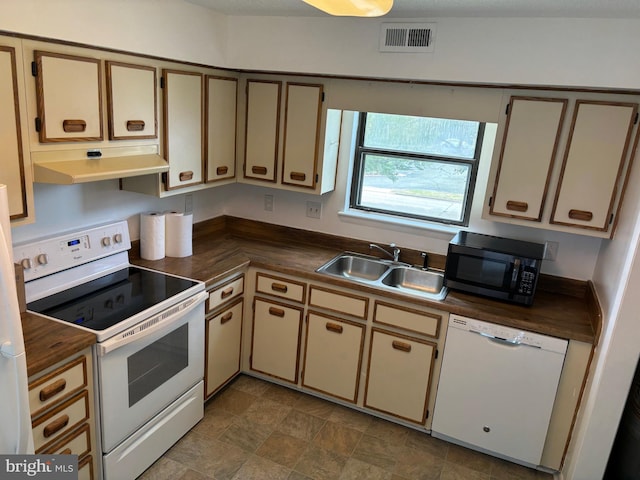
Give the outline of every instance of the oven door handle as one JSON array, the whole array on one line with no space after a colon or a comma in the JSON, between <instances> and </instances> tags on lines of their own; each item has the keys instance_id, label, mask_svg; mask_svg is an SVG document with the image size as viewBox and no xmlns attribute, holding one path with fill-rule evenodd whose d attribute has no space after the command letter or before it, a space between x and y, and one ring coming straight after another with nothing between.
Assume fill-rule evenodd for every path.
<instances>
[{"instance_id":1,"label":"oven door handle","mask_svg":"<svg viewBox=\"0 0 640 480\"><path fill-rule=\"evenodd\" d=\"M135 341L138 341L159 331L166 330L177 323L187 314L194 309L208 298L207 293L203 291L174 306L131 328L120 333L108 340L97 345L98 353L101 357L117 349Z\"/></svg>"}]
</instances>

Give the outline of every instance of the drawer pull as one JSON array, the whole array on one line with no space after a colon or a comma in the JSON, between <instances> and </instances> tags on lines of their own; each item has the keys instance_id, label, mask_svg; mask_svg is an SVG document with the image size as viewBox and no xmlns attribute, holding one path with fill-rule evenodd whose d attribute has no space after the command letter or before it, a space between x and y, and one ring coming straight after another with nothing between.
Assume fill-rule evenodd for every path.
<instances>
[{"instance_id":1,"label":"drawer pull","mask_svg":"<svg viewBox=\"0 0 640 480\"><path fill-rule=\"evenodd\" d=\"M69 416L65 414L55 420L49 424L44 428L43 433L44 437L47 438L53 435L68 425L69 421Z\"/></svg>"},{"instance_id":2,"label":"drawer pull","mask_svg":"<svg viewBox=\"0 0 640 480\"><path fill-rule=\"evenodd\" d=\"M585 221L591 221L593 218L593 213L589 211L585 211L581 210L571 209L568 214L569 218L576 220Z\"/></svg>"},{"instance_id":3,"label":"drawer pull","mask_svg":"<svg viewBox=\"0 0 640 480\"><path fill-rule=\"evenodd\" d=\"M301 172L291 172L290 174L290 178L291 180L300 181L305 181L306 179L306 174Z\"/></svg>"},{"instance_id":4,"label":"drawer pull","mask_svg":"<svg viewBox=\"0 0 640 480\"><path fill-rule=\"evenodd\" d=\"M179 179L180 181L184 181L191 180L193 177L193 171L184 171L186 172L181 172L179 175Z\"/></svg>"},{"instance_id":5,"label":"drawer pull","mask_svg":"<svg viewBox=\"0 0 640 480\"><path fill-rule=\"evenodd\" d=\"M63 455L68 455L72 454L72 450L70 448L66 448L59 453Z\"/></svg>"},{"instance_id":6,"label":"drawer pull","mask_svg":"<svg viewBox=\"0 0 640 480\"><path fill-rule=\"evenodd\" d=\"M411 345L406 343L394 340L392 343L392 347L397 350L399 350L405 352L410 352L411 350Z\"/></svg>"},{"instance_id":7,"label":"drawer pull","mask_svg":"<svg viewBox=\"0 0 640 480\"><path fill-rule=\"evenodd\" d=\"M282 293L286 293L288 290L288 289L287 285L279 283L274 283L276 282L272 283L271 288L274 292L275 291Z\"/></svg>"},{"instance_id":8,"label":"drawer pull","mask_svg":"<svg viewBox=\"0 0 640 480\"><path fill-rule=\"evenodd\" d=\"M228 313L222 316L221 319L220 324L223 325L231 320L233 316L233 312L228 312Z\"/></svg>"},{"instance_id":9,"label":"drawer pull","mask_svg":"<svg viewBox=\"0 0 640 480\"><path fill-rule=\"evenodd\" d=\"M217 167L216 172L217 175L224 175L228 173L228 167L226 166L219 166L221 167Z\"/></svg>"},{"instance_id":10,"label":"drawer pull","mask_svg":"<svg viewBox=\"0 0 640 480\"><path fill-rule=\"evenodd\" d=\"M134 131L143 131L145 127L145 122L142 120L127 120L126 125L127 131L133 132Z\"/></svg>"},{"instance_id":11,"label":"drawer pull","mask_svg":"<svg viewBox=\"0 0 640 480\"><path fill-rule=\"evenodd\" d=\"M232 287L230 287L225 290L221 292L221 299L225 299L232 295L234 290L234 288Z\"/></svg>"},{"instance_id":12,"label":"drawer pull","mask_svg":"<svg viewBox=\"0 0 640 480\"><path fill-rule=\"evenodd\" d=\"M285 311L282 309L274 307L270 307L269 310L269 314L273 316L282 317L286 316L285 315Z\"/></svg>"},{"instance_id":13,"label":"drawer pull","mask_svg":"<svg viewBox=\"0 0 640 480\"><path fill-rule=\"evenodd\" d=\"M64 132L70 133L74 133L83 132L86 130L86 123L84 120L74 119L67 119L63 121L63 128Z\"/></svg>"},{"instance_id":14,"label":"drawer pull","mask_svg":"<svg viewBox=\"0 0 640 480\"><path fill-rule=\"evenodd\" d=\"M59 393L63 391L66 387L66 379L60 379L45 387L41 390L39 395L40 401L44 402Z\"/></svg>"},{"instance_id":15,"label":"drawer pull","mask_svg":"<svg viewBox=\"0 0 640 480\"><path fill-rule=\"evenodd\" d=\"M331 322L327 322L326 325L326 330L336 333L341 334L343 331L343 327L340 325Z\"/></svg>"},{"instance_id":16,"label":"drawer pull","mask_svg":"<svg viewBox=\"0 0 640 480\"><path fill-rule=\"evenodd\" d=\"M506 204L506 208L509 210L521 212L526 212L528 209L528 203L526 202L522 202L509 200Z\"/></svg>"},{"instance_id":17,"label":"drawer pull","mask_svg":"<svg viewBox=\"0 0 640 480\"><path fill-rule=\"evenodd\" d=\"M267 168L263 166L252 166L252 170L251 168L253 174L266 175L267 173Z\"/></svg>"}]
</instances>

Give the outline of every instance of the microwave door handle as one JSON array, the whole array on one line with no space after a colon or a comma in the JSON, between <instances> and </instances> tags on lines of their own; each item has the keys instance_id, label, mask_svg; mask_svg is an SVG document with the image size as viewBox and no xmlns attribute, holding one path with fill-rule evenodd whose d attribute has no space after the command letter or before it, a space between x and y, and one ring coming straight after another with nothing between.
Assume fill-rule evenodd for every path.
<instances>
[{"instance_id":1,"label":"microwave door handle","mask_svg":"<svg viewBox=\"0 0 640 480\"><path fill-rule=\"evenodd\" d=\"M511 291L515 290L517 283L518 275L520 270L521 260L519 259L515 259L512 265L512 272L510 288Z\"/></svg>"}]
</instances>

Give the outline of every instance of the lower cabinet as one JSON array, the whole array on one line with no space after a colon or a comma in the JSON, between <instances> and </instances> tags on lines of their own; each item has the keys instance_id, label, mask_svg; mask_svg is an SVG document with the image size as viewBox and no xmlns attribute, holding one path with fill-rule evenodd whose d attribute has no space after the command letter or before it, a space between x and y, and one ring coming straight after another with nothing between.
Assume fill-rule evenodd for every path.
<instances>
[{"instance_id":1,"label":"lower cabinet","mask_svg":"<svg viewBox=\"0 0 640 480\"><path fill-rule=\"evenodd\" d=\"M307 317L307 325L302 383L303 386L341 399L355 404L357 398L365 330L365 325L338 319L334 317L310 311Z\"/></svg>"},{"instance_id":2,"label":"lower cabinet","mask_svg":"<svg viewBox=\"0 0 640 480\"><path fill-rule=\"evenodd\" d=\"M243 308L242 297L216 315L208 318L206 322L206 361L205 384L205 398L209 397L239 373L240 369Z\"/></svg>"},{"instance_id":3,"label":"lower cabinet","mask_svg":"<svg viewBox=\"0 0 640 480\"><path fill-rule=\"evenodd\" d=\"M302 326L303 309L257 297L254 300L254 310L251 348L250 369L292 383L298 383L300 342Z\"/></svg>"},{"instance_id":4,"label":"lower cabinet","mask_svg":"<svg viewBox=\"0 0 640 480\"><path fill-rule=\"evenodd\" d=\"M393 415L408 421L420 424L424 424L426 420L428 399L436 348L437 344L385 331L377 328L373 328L371 337L366 389L364 406L385 413Z\"/></svg>"}]
</instances>

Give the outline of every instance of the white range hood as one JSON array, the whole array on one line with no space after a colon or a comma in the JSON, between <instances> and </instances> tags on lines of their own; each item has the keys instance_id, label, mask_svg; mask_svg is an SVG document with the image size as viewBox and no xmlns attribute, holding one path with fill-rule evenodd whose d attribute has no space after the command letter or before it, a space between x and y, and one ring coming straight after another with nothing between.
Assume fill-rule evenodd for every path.
<instances>
[{"instance_id":1,"label":"white range hood","mask_svg":"<svg viewBox=\"0 0 640 480\"><path fill-rule=\"evenodd\" d=\"M34 177L34 182L39 183L62 184L66 185L160 173L168 171L169 165L167 161L159 155L157 145L128 147L113 147L94 149L59 150L49 151L35 151L31 153Z\"/></svg>"}]
</instances>

